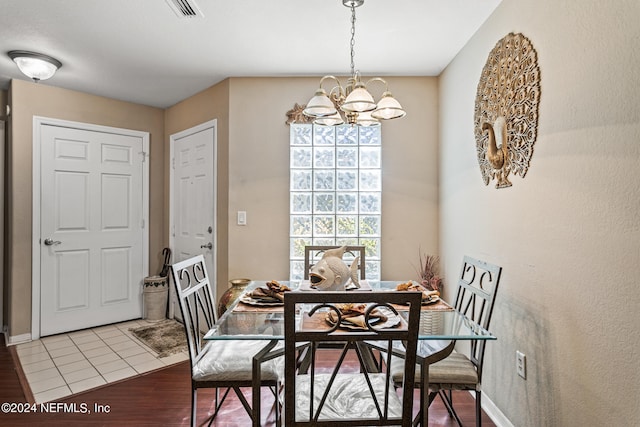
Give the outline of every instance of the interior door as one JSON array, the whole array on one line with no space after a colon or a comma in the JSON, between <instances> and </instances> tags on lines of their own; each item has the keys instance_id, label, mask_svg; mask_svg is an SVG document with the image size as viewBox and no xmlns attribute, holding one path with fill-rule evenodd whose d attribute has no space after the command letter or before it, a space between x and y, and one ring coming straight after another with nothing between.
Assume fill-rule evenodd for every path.
<instances>
[{"instance_id":1,"label":"interior door","mask_svg":"<svg viewBox=\"0 0 640 427\"><path fill-rule=\"evenodd\" d=\"M209 276L214 278L216 274L215 253L216 219L215 205L216 121L212 121L171 136L172 168L171 215L173 262L178 262L199 254L203 254ZM170 308L170 316L175 310L173 303Z\"/></svg>"},{"instance_id":2,"label":"interior door","mask_svg":"<svg viewBox=\"0 0 640 427\"><path fill-rule=\"evenodd\" d=\"M40 311L40 336L48 335L142 317L141 284L147 269L144 258L143 162L144 158L142 137L42 124L40 129L41 141L41 183L40 242L41 248Z\"/></svg>"}]
</instances>

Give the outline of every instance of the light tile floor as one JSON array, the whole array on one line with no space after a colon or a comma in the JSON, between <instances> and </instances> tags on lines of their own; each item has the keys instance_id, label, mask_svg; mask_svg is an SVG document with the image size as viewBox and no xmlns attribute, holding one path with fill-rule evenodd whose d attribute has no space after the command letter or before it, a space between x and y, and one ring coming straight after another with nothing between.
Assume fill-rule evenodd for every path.
<instances>
[{"instance_id":1,"label":"light tile floor","mask_svg":"<svg viewBox=\"0 0 640 427\"><path fill-rule=\"evenodd\" d=\"M62 398L83 391L187 360L189 355L186 351L163 358L159 358L157 353L134 337L129 329L152 324L141 319L132 321L46 337L27 343L17 345L16 350L25 375L35 399L36 404Z\"/></svg>"}]
</instances>

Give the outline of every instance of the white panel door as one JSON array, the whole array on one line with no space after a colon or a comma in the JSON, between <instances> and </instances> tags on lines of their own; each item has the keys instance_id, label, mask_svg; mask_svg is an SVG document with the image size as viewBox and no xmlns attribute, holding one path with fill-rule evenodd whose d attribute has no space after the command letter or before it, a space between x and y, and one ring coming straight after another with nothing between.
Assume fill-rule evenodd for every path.
<instances>
[{"instance_id":1,"label":"white panel door","mask_svg":"<svg viewBox=\"0 0 640 427\"><path fill-rule=\"evenodd\" d=\"M214 246L216 233L215 212L215 175L216 131L215 122L209 122L199 126L171 136L173 158L172 163L172 230L173 262L178 262L199 254L204 256L209 276L215 278L216 271ZM215 284L213 290L215 294Z\"/></svg>"},{"instance_id":2,"label":"white panel door","mask_svg":"<svg viewBox=\"0 0 640 427\"><path fill-rule=\"evenodd\" d=\"M215 224L213 199L214 195L214 128L208 128L175 139L174 146L174 198L173 202L174 212L174 263L202 253L207 261L214 261L211 257L213 250L208 248L209 244L213 245L214 231ZM208 263L207 268L210 276L214 277L214 265Z\"/></svg>"},{"instance_id":3,"label":"white panel door","mask_svg":"<svg viewBox=\"0 0 640 427\"><path fill-rule=\"evenodd\" d=\"M40 332L42 336L137 318L141 317L141 285L146 268L143 258L144 232L143 211L143 143L140 137L48 125L41 125L41 239Z\"/></svg>"}]
</instances>

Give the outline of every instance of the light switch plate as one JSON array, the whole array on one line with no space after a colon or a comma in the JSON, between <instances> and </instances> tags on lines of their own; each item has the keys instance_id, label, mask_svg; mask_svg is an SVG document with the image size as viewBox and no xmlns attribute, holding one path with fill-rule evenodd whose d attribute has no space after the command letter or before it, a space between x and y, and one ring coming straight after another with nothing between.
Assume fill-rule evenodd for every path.
<instances>
[{"instance_id":1,"label":"light switch plate","mask_svg":"<svg viewBox=\"0 0 640 427\"><path fill-rule=\"evenodd\" d=\"M237 214L237 224L242 226L247 225L247 220L246 211L238 211Z\"/></svg>"}]
</instances>

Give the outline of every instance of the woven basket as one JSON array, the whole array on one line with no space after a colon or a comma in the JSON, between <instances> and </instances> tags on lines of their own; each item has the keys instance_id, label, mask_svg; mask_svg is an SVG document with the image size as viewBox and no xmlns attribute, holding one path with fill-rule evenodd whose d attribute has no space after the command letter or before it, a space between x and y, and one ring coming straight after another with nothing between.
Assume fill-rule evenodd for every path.
<instances>
[{"instance_id":1,"label":"woven basket","mask_svg":"<svg viewBox=\"0 0 640 427\"><path fill-rule=\"evenodd\" d=\"M157 276L152 276L144 279L143 287L143 319L150 321L157 321L164 320L166 317L168 298L168 284L167 277Z\"/></svg>"}]
</instances>

